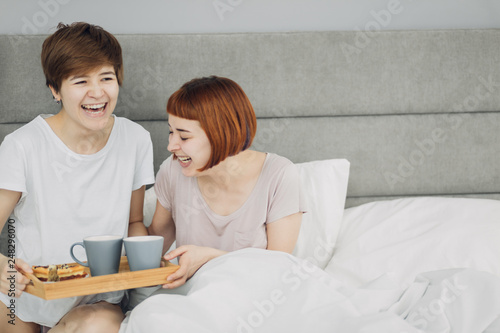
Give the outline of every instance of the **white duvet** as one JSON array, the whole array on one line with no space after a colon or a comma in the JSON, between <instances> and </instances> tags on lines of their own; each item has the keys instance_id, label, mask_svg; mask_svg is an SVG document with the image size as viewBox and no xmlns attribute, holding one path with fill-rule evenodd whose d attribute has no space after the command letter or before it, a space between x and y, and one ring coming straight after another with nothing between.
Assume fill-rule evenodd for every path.
<instances>
[{"instance_id":1,"label":"white duvet","mask_svg":"<svg viewBox=\"0 0 500 333\"><path fill-rule=\"evenodd\" d=\"M494 275L469 269L456 269L436 271L420 274L412 284L403 287L383 276L360 287L352 287L306 261L284 253L257 249L245 249L230 253L206 263L183 287L149 297L128 314L120 329L120 333L139 332L225 333L280 332L374 332L378 333L449 332L473 333L478 332L497 333L500 326L500 279Z\"/></svg>"}]
</instances>

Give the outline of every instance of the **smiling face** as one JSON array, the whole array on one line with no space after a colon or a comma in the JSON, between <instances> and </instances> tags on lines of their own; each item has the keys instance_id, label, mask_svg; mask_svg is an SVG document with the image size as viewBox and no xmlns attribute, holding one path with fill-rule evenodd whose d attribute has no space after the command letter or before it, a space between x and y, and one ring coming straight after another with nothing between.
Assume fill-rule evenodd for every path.
<instances>
[{"instance_id":1,"label":"smiling face","mask_svg":"<svg viewBox=\"0 0 500 333\"><path fill-rule=\"evenodd\" d=\"M190 120L170 115L169 116L168 121L170 130L169 139L168 150L177 157L177 162L181 165L183 174L189 177L202 175L199 170L206 165L211 155L211 146L208 137L201 127L199 122L195 120Z\"/></svg>"},{"instance_id":2,"label":"smiling face","mask_svg":"<svg viewBox=\"0 0 500 333\"><path fill-rule=\"evenodd\" d=\"M119 87L115 72L113 66L104 66L90 72L80 75L71 75L67 78L62 80L60 88L58 92L54 89L50 87L55 98L62 101L62 107L60 112L67 116L65 118L78 128L80 128L90 131L97 131L105 129L109 127L110 118L115 108L118 99Z\"/></svg>"}]
</instances>

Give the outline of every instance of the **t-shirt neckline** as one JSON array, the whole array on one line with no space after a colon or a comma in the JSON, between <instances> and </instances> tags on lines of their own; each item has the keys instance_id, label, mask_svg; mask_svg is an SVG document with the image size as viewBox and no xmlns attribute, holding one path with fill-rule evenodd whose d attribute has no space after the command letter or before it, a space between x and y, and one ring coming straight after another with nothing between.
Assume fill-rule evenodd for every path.
<instances>
[{"instance_id":1,"label":"t-shirt neckline","mask_svg":"<svg viewBox=\"0 0 500 333\"><path fill-rule=\"evenodd\" d=\"M115 139L117 130L117 124L118 118L113 113L111 117L114 117L114 121L112 129L107 141L104 147L97 152L92 154L80 154L75 152L68 147L55 133L45 119L55 115L51 114L40 114L37 118L41 124L44 129L59 148L65 152L81 159L92 159L100 157L108 151L112 145Z\"/></svg>"},{"instance_id":2,"label":"t-shirt neckline","mask_svg":"<svg viewBox=\"0 0 500 333\"><path fill-rule=\"evenodd\" d=\"M266 172L269 158L271 154L266 152L266 156L261 171L255 184L250 194L247 198L245 202L235 211L228 215L222 215L215 213L207 203L204 198L199 187L196 177L192 177L191 181L193 181L196 194L201 202L205 210L215 219L221 221L225 221L234 219L241 215L245 208L252 200L255 195L256 195L257 189L262 181L263 175Z\"/></svg>"}]
</instances>

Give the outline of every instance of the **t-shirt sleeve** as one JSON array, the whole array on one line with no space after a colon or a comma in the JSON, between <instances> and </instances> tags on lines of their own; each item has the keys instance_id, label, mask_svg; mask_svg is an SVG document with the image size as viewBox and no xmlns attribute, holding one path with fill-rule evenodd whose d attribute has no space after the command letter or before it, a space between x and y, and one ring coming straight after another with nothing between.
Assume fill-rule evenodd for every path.
<instances>
[{"instance_id":1,"label":"t-shirt sleeve","mask_svg":"<svg viewBox=\"0 0 500 333\"><path fill-rule=\"evenodd\" d=\"M20 144L18 144L7 135L0 146L0 188L18 192L26 193L27 190L26 185L26 181L25 168L26 164L24 150Z\"/></svg>"},{"instance_id":2,"label":"t-shirt sleeve","mask_svg":"<svg viewBox=\"0 0 500 333\"><path fill-rule=\"evenodd\" d=\"M305 212L304 200L301 195L299 172L295 164L291 163L284 167L284 169L276 183L276 185L271 195L266 223L271 223L290 215L300 212Z\"/></svg>"},{"instance_id":3,"label":"t-shirt sleeve","mask_svg":"<svg viewBox=\"0 0 500 333\"><path fill-rule=\"evenodd\" d=\"M155 193L160 204L167 210L171 212L172 210L172 205L169 194L172 192L169 187L170 174L171 158L168 158L162 163L156 176L156 181L154 187Z\"/></svg>"},{"instance_id":4,"label":"t-shirt sleeve","mask_svg":"<svg viewBox=\"0 0 500 333\"><path fill-rule=\"evenodd\" d=\"M135 173L133 185L133 190L137 190L144 185L153 184L154 182L154 171L153 152L153 148L151 138L149 132L146 132L138 148Z\"/></svg>"}]
</instances>

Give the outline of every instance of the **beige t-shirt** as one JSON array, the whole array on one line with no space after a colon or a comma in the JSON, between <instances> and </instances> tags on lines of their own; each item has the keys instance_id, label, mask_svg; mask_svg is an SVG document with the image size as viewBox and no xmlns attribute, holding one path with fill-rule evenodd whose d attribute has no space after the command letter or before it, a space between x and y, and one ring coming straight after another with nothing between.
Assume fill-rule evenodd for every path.
<instances>
[{"instance_id":1,"label":"beige t-shirt","mask_svg":"<svg viewBox=\"0 0 500 333\"><path fill-rule=\"evenodd\" d=\"M176 246L187 245L194 245L211 247L226 251L232 251L248 247L261 248L267 248L266 224L298 212L305 212L304 201L301 196L299 174L295 165L287 159L272 153L268 153L258 180L247 201L237 210L229 215L224 216L214 213L206 203L200 191L196 177L187 177L182 174L181 167L171 156L162 163L156 177L155 191L160 204L171 213L176 227Z\"/></svg>"}]
</instances>

